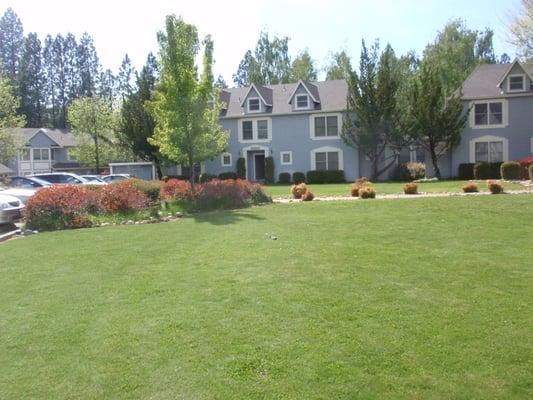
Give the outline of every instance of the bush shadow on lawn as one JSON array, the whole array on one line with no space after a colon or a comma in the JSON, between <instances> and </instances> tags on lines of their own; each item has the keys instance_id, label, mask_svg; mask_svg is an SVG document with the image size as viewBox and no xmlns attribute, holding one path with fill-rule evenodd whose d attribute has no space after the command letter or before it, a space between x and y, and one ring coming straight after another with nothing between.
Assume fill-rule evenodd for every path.
<instances>
[{"instance_id":1,"label":"bush shadow on lawn","mask_svg":"<svg viewBox=\"0 0 533 400\"><path fill-rule=\"evenodd\" d=\"M208 223L212 225L227 225L236 223L246 219L259 221L261 220L265 220L265 218L258 215L248 208L248 209L220 210L208 211L204 212L192 213L189 215L197 222L204 223Z\"/></svg>"}]
</instances>

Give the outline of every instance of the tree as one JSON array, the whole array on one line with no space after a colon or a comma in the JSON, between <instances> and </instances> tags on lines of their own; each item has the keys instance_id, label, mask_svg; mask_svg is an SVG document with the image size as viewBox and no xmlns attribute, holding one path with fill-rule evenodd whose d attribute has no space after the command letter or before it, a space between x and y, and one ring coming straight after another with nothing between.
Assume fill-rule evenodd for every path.
<instances>
[{"instance_id":1,"label":"tree","mask_svg":"<svg viewBox=\"0 0 533 400\"><path fill-rule=\"evenodd\" d=\"M445 89L439 70L427 63L423 63L416 80L411 88L410 99L410 105L407 119L408 123L407 132L415 142L430 154L434 172L437 178L441 177L438 161L445 154L450 151L460 143L461 134L468 117L468 112L464 112L460 94L456 93L450 97L446 97Z\"/></svg>"},{"instance_id":2,"label":"tree","mask_svg":"<svg viewBox=\"0 0 533 400\"><path fill-rule=\"evenodd\" d=\"M43 70L45 98L45 106L47 111L46 116L46 123L45 125L53 127L58 127L57 119L60 114L60 108L58 104L56 92L57 76L57 68L55 60L54 44L54 40L51 35L47 35L44 42L43 55L42 59L43 61Z\"/></svg>"},{"instance_id":3,"label":"tree","mask_svg":"<svg viewBox=\"0 0 533 400\"><path fill-rule=\"evenodd\" d=\"M107 69L100 73L100 77L98 81L98 89L97 87L98 97L107 103L109 108L113 108L115 99L117 94L117 90L116 79L111 70Z\"/></svg>"},{"instance_id":4,"label":"tree","mask_svg":"<svg viewBox=\"0 0 533 400\"><path fill-rule=\"evenodd\" d=\"M80 97L71 104L68 110L68 120L72 128L72 131L76 139L77 146L74 148L73 153L77 160L84 165L95 167L96 173L100 173L100 168L102 164L106 164L120 157L121 149L117 146L118 142L115 136L115 131L117 120L116 114L109 106L105 100L95 97Z\"/></svg>"},{"instance_id":5,"label":"tree","mask_svg":"<svg viewBox=\"0 0 533 400\"><path fill-rule=\"evenodd\" d=\"M214 84L214 87L222 89L224 89L228 88L228 86L224 79L222 75L218 75L218 76Z\"/></svg>"},{"instance_id":6,"label":"tree","mask_svg":"<svg viewBox=\"0 0 533 400\"><path fill-rule=\"evenodd\" d=\"M236 73L233 77L235 84L239 86L247 86L253 83L258 84L273 84L290 82L291 76L291 61L288 52L288 37L274 37L271 41L267 32L261 32L253 54L250 50L246 52L244 57L240 64Z\"/></svg>"},{"instance_id":7,"label":"tree","mask_svg":"<svg viewBox=\"0 0 533 400\"><path fill-rule=\"evenodd\" d=\"M125 144L129 147L135 157L145 161L152 161L156 166L158 177L162 177L161 167L164 160L158 149L159 148L147 140L153 136L155 127L155 121L145 107L145 103L152 100L158 73L158 67L155 57L150 53L145 64L137 78L135 90L125 96L122 103L121 110L121 138Z\"/></svg>"},{"instance_id":8,"label":"tree","mask_svg":"<svg viewBox=\"0 0 533 400\"><path fill-rule=\"evenodd\" d=\"M399 116L397 105L397 96L400 80L396 67L397 61L392 47L387 46L378 58L379 46L377 42L368 50L363 39L360 61L359 74L354 73L348 83L348 105L341 135L345 143L360 150L370 160L372 167L372 179L376 179L396 161L396 154L386 157L386 150L391 149L397 153L405 141L398 124ZM385 165L380 164L388 160Z\"/></svg>"},{"instance_id":9,"label":"tree","mask_svg":"<svg viewBox=\"0 0 533 400\"><path fill-rule=\"evenodd\" d=\"M436 67L445 89L446 95L449 95L460 87L469 74L480 64L485 63L495 63L496 59L492 43L493 33L489 28L482 32L468 29L463 21L459 20L452 20L444 27L443 31L439 32L434 42L428 45L424 51L423 57L425 61Z\"/></svg>"},{"instance_id":10,"label":"tree","mask_svg":"<svg viewBox=\"0 0 533 400\"><path fill-rule=\"evenodd\" d=\"M507 64L511 62L511 58L510 57L507 53L503 53L500 57L499 64Z\"/></svg>"},{"instance_id":11,"label":"tree","mask_svg":"<svg viewBox=\"0 0 533 400\"><path fill-rule=\"evenodd\" d=\"M44 82L42 73L41 56L41 43L36 33L31 33L25 38L20 67L20 83L21 111L26 117L28 125L32 127L39 127L43 126L43 117L44 101L43 96Z\"/></svg>"},{"instance_id":12,"label":"tree","mask_svg":"<svg viewBox=\"0 0 533 400\"><path fill-rule=\"evenodd\" d=\"M88 33L84 33L81 38L78 47L77 56L79 73L80 75L80 96L91 97L96 94L97 82L100 75L100 65L94 44L92 39Z\"/></svg>"},{"instance_id":13,"label":"tree","mask_svg":"<svg viewBox=\"0 0 533 400\"><path fill-rule=\"evenodd\" d=\"M343 51L333 54L331 63L326 69L326 80L339 80L344 79L348 81L350 80L353 73L353 69L352 67L350 58L344 49Z\"/></svg>"},{"instance_id":14,"label":"tree","mask_svg":"<svg viewBox=\"0 0 533 400\"><path fill-rule=\"evenodd\" d=\"M135 70L131 63L130 57L126 54L122 62L118 72L117 79L117 94L122 98L132 93L133 87L133 80L135 77Z\"/></svg>"},{"instance_id":15,"label":"tree","mask_svg":"<svg viewBox=\"0 0 533 400\"><path fill-rule=\"evenodd\" d=\"M292 65L291 80L296 83L298 80L313 81L317 81L317 72L313 60L310 55L307 49L303 51L293 60Z\"/></svg>"},{"instance_id":16,"label":"tree","mask_svg":"<svg viewBox=\"0 0 533 400\"><path fill-rule=\"evenodd\" d=\"M20 61L24 44L23 29L22 23L12 8L8 8L0 20L0 60L3 73L12 80L13 84L16 84L20 71Z\"/></svg>"},{"instance_id":17,"label":"tree","mask_svg":"<svg viewBox=\"0 0 533 400\"><path fill-rule=\"evenodd\" d=\"M15 140L9 129L24 126L25 122L24 117L17 114L17 111L19 107L19 100L14 94L9 78L0 76L0 163L6 163L12 160L16 155L17 147L21 144L15 142Z\"/></svg>"},{"instance_id":18,"label":"tree","mask_svg":"<svg viewBox=\"0 0 533 400\"><path fill-rule=\"evenodd\" d=\"M517 47L519 56L524 60L529 61L533 60L533 0L522 0L520 13L515 17L510 26L510 42Z\"/></svg>"},{"instance_id":19,"label":"tree","mask_svg":"<svg viewBox=\"0 0 533 400\"><path fill-rule=\"evenodd\" d=\"M154 93L154 100L148 102L149 109L156 123L154 134L148 141L158 147L160 152L170 160L182 165L188 165L191 171L190 180L194 193L194 164L213 158L226 148L230 132L224 131L219 122L221 105L218 99L218 90L213 90L213 43L209 35L203 40L204 50L202 77L198 79L195 61L200 46L196 27L188 24L170 14L166 19L166 30L158 34L160 49L160 63L161 69L160 78Z\"/></svg>"}]
</instances>

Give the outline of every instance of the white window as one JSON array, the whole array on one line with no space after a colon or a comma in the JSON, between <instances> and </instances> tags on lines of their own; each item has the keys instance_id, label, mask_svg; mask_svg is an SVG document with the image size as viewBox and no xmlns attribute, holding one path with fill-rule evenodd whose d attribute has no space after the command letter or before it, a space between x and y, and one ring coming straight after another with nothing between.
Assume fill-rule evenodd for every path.
<instances>
[{"instance_id":1,"label":"white window","mask_svg":"<svg viewBox=\"0 0 533 400\"><path fill-rule=\"evenodd\" d=\"M470 162L474 163L477 162L499 162L508 160L508 140L507 138L488 135L470 140Z\"/></svg>"},{"instance_id":2,"label":"white window","mask_svg":"<svg viewBox=\"0 0 533 400\"><path fill-rule=\"evenodd\" d=\"M31 149L29 148L23 148L21 151L21 155L20 153L21 159L23 161L30 161L31 157Z\"/></svg>"},{"instance_id":3,"label":"white window","mask_svg":"<svg viewBox=\"0 0 533 400\"><path fill-rule=\"evenodd\" d=\"M496 101L482 101L473 103L470 115L470 126L475 129L502 127L507 125L508 118L507 117L507 104L506 100L500 100Z\"/></svg>"},{"instance_id":4,"label":"white window","mask_svg":"<svg viewBox=\"0 0 533 400\"><path fill-rule=\"evenodd\" d=\"M525 75L521 74L518 74L514 75L509 75L508 78L508 91L512 92L513 91L524 91L525 89Z\"/></svg>"},{"instance_id":5,"label":"white window","mask_svg":"<svg viewBox=\"0 0 533 400\"><path fill-rule=\"evenodd\" d=\"M232 165L232 157L231 153L226 152L221 154L221 165L224 167L231 167Z\"/></svg>"},{"instance_id":6,"label":"white window","mask_svg":"<svg viewBox=\"0 0 533 400\"><path fill-rule=\"evenodd\" d=\"M328 146L318 148L311 151L311 170L343 170L343 153L341 149L334 147Z\"/></svg>"},{"instance_id":7,"label":"white window","mask_svg":"<svg viewBox=\"0 0 533 400\"><path fill-rule=\"evenodd\" d=\"M272 136L271 127L271 118L262 118L260 119L248 119L240 121L238 127L238 136L240 142L265 142L270 141Z\"/></svg>"},{"instance_id":8,"label":"white window","mask_svg":"<svg viewBox=\"0 0 533 400\"><path fill-rule=\"evenodd\" d=\"M46 148L34 148L33 151L33 160L40 161L46 161L50 160L50 149Z\"/></svg>"},{"instance_id":9,"label":"white window","mask_svg":"<svg viewBox=\"0 0 533 400\"><path fill-rule=\"evenodd\" d=\"M292 151L284 151L280 152L280 164L283 165L292 165Z\"/></svg>"},{"instance_id":10,"label":"white window","mask_svg":"<svg viewBox=\"0 0 533 400\"><path fill-rule=\"evenodd\" d=\"M258 98L249 98L247 102L248 106L248 112L259 112L260 110L260 99Z\"/></svg>"},{"instance_id":11,"label":"white window","mask_svg":"<svg viewBox=\"0 0 533 400\"><path fill-rule=\"evenodd\" d=\"M311 139L324 139L339 138L341 118L340 114L329 114L327 115L311 116Z\"/></svg>"},{"instance_id":12,"label":"white window","mask_svg":"<svg viewBox=\"0 0 533 400\"><path fill-rule=\"evenodd\" d=\"M296 104L295 109L308 109L309 107L309 96L306 94L299 94L301 95L296 95Z\"/></svg>"}]
</instances>

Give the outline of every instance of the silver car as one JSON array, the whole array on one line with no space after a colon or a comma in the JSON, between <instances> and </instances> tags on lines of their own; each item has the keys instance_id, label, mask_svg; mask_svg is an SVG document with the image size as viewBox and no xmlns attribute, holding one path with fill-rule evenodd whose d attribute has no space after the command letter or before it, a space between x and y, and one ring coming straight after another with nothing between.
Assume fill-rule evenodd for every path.
<instances>
[{"instance_id":1,"label":"silver car","mask_svg":"<svg viewBox=\"0 0 533 400\"><path fill-rule=\"evenodd\" d=\"M12 223L22 218L22 211L24 207L23 203L17 198L13 196L0 193L0 224Z\"/></svg>"}]
</instances>

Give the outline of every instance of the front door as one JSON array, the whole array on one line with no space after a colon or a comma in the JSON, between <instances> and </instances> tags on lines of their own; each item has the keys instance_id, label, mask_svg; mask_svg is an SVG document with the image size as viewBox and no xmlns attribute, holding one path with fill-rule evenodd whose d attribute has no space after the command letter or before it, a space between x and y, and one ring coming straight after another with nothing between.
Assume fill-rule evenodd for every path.
<instances>
[{"instance_id":1,"label":"front door","mask_svg":"<svg viewBox=\"0 0 533 400\"><path fill-rule=\"evenodd\" d=\"M257 181L264 180L265 178L265 158L264 154L255 154L254 157L254 162L255 180Z\"/></svg>"}]
</instances>

